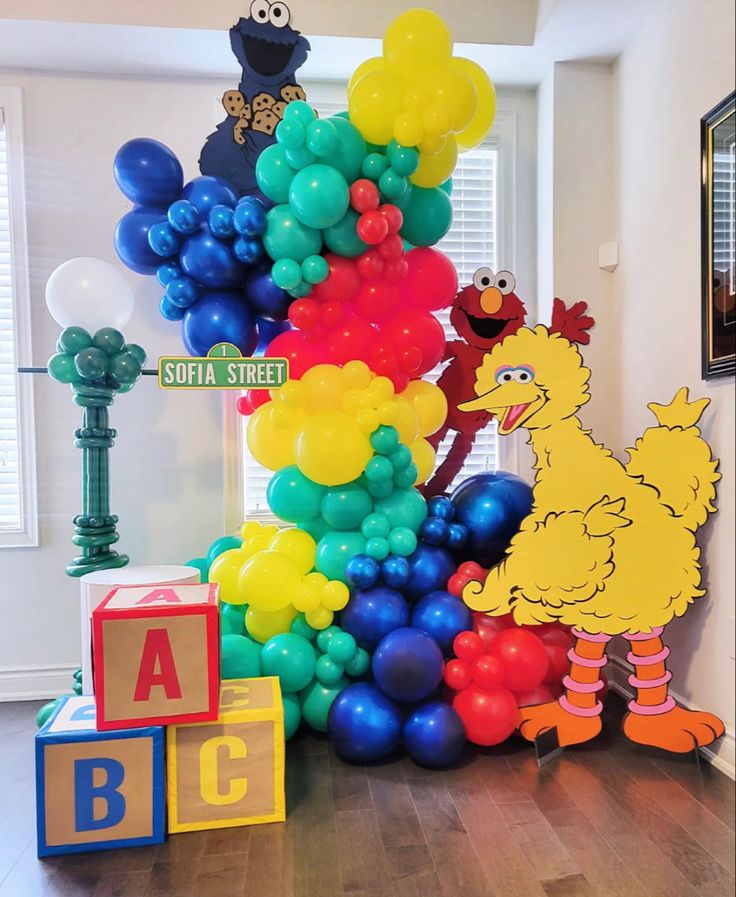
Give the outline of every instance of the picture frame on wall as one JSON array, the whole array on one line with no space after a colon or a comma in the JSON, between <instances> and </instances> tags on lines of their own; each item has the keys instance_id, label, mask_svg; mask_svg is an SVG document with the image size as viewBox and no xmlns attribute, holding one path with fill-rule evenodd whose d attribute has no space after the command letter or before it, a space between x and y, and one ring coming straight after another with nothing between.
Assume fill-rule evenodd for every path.
<instances>
[{"instance_id":1,"label":"picture frame on wall","mask_svg":"<svg viewBox=\"0 0 736 897\"><path fill-rule=\"evenodd\" d=\"M701 120L702 189L701 197L702 283L702 375L705 380L733 375L736 369L736 235L735 226L736 204L736 91L707 113Z\"/></svg>"}]
</instances>

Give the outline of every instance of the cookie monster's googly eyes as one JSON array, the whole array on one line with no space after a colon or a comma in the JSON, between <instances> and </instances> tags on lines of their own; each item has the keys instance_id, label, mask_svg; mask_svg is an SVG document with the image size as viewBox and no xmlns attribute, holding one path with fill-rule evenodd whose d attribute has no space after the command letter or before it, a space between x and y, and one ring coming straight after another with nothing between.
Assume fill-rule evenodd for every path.
<instances>
[{"instance_id":1,"label":"cookie monster's googly eyes","mask_svg":"<svg viewBox=\"0 0 736 897\"><path fill-rule=\"evenodd\" d=\"M503 295L508 295L513 291L516 285L516 280L513 274L507 271L500 271L496 276L495 281L495 285Z\"/></svg>"},{"instance_id":2,"label":"cookie monster's googly eyes","mask_svg":"<svg viewBox=\"0 0 736 897\"><path fill-rule=\"evenodd\" d=\"M272 25L278 28L286 27L289 23L290 19L290 11L284 2L276 2L271 5L269 13L269 19Z\"/></svg>"},{"instance_id":3,"label":"cookie monster's googly eyes","mask_svg":"<svg viewBox=\"0 0 736 897\"><path fill-rule=\"evenodd\" d=\"M511 382L516 382L522 384L527 384L531 382L535 379L535 372L533 367L529 365L523 365L513 368L509 366L505 366L498 368L494 375L496 383L499 385L507 384Z\"/></svg>"},{"instance_id":4,"label":"cookie monster's googly eyes","mask_svg":"<svg viewBox=\"0 0 736 897\"><path fill-rule=\"evenodd\" d=\"M250 8L250 16L256 23L264 24L269 23L271 6L268 0L254 0Z\"/></svg>"},{"instance_id":5,"label":"cookie monster's googly eyes","mask_svg":"<svg viewBox=\"0 0 736 897\"><path fill-rule=\"evenodd\" d=\"M508 366L503 366L496 370L495 375L495 382L500 385L514 381L514 369Z\"/></svg>"},{"instance_id":6,"label":"cookie monster's googly eyes","mask_svg":"<svg viewBox=\"0 0 736 897\"><path fill-rule=\"evenodd\" d=\"M494 285L495 277L494 273L490 267L481 267L473 274L473 284L478 290L482 291Z\"/></svg>"}]
</instances>

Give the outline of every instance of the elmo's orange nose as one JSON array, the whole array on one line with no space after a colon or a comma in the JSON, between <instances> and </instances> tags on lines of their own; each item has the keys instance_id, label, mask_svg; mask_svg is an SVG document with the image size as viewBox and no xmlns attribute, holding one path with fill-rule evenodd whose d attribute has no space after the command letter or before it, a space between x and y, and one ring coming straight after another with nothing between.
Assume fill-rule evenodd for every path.
<instances>
[{"instance_id":1,"label":"elmo's orange nose","mask_svg":"<svg viewBox=\"0 0 736 897\"><path fill-rule=\"evenodd\" d=\"M483 311L487 314L494 314L499 310L503 301L503 295L497 287L489 287L482 291L480 298L480 304Z\"/></svg>"}]
</instances>

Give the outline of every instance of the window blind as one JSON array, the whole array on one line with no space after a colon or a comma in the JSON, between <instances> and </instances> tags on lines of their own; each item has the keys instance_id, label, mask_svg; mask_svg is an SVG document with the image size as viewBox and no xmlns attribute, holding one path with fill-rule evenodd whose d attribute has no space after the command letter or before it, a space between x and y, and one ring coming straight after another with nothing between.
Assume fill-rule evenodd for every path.
<instances>
[{"instance_id":1,"label":"window blind","mask_svg":"<svg viewBox=\"0 0 736 897\"><path fill-rule=\"evenodd\" d=\"M474 150L460 155L453 179L452 199L454 214L452 228L437 247L450 257L457 268L460 286L471 283L473 274L480 266L488 266L497 270L498 149L490 146L482 146ZM266 500L266 490L272 472L265 470L252 458L244 438L243 442L244 474L244 502L245 516L250 519L272 518ZM497 470L498 460L496 424L492 423L477 435L473 451L456 478L455 483L476 473ZM449 310L436 314L445 330L448 339L456 339L457 335L449 322ZM322 116L333 115L343 107L336 104L315 103ZM437 464L445 457L455 435L452 431L439 446ZM445 364L440 366L425 376L432 382L436 382Z\"/></svg>"}]
</instances>

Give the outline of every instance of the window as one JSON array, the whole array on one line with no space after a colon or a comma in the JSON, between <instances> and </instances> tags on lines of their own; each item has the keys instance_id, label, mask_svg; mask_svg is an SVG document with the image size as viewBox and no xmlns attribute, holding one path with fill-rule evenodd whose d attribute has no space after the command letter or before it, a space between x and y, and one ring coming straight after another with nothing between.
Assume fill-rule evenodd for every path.
<instances>
[{"instance_id":1,"label":"window","mask_svg":"<svg viewBox=\"0 0 736 897\"><path fill-rule=\"evenodd\" d=\"M489 142L474 150L460 155L453 179L452 199L454 210L452 229L437 246L451 258L457 269L460 285L469 284L476 268L486 265L497 270L499 266L499 241L502 236L498 229L500 149L499 142L491 135ZM245 440L243 427L243 505L246 517L252 519L272 517L266 501L266 489L272 472L262 468L250 455ZM456 478L456 482L473 474L498 468L498 440L494 423L478 434L472 453ZM314 103L322 115L331 115L345 106L337 102ZM449 310L436 314L446 331L449 340L458 338L449 323ZM437 464L444 458L456 434L451 431L439 447ZM444 366L439 366L426 377L436 382Z\"/></svg>"},{"instance_id":2,"label":"window","mask_svg":"<svg viewBox=\"0 0 736 897\"><path fill-rule=\"evenodd\" d=\"M0 87L0 547L19 547L37 545L37 517L35 487L35 457L33 439L33 414L31 378L18 376L18 364L29 363L30 347L30 327L23 185L20 90Z\"/></svg>"}]
</instances>

